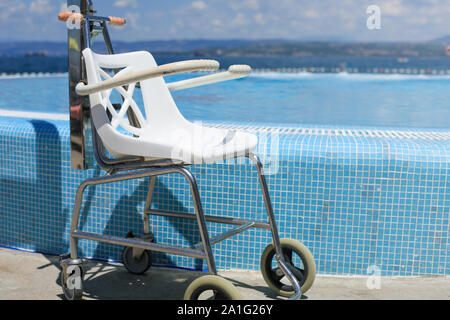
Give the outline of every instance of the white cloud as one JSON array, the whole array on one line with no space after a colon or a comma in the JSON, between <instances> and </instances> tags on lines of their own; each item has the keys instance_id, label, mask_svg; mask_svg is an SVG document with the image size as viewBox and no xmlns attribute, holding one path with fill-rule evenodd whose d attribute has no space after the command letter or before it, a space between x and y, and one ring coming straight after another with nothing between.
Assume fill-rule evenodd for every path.
<instances>
[{"instance_id":1,"label":"white cloud","mask_svg":"<svg viewBox=\"0 0 450 320\"><path fill-rule=\"evenodd\" d=\"M51 4L49 0L36 0L31 2L29 9L31 13L42 14L46 14L51 12L55 9Z\"/></svg>"},{"instance_id":2,"label":"white cloud","mask_svg":"<svg viewBox=\"0 0 450 320\"><path fill-rule=\"evenodd\" d=\"M402 0L390 0L388 1L383 1L385 2L381 4L381 13L386 15L393 16L400 16L404 14L407 9L407 5L402 4Z\"/></svg>"},{"instance_id":3,"label":"white cloud","mask_svg":"<svg viewBox=\"0 0 450 320\"><path fill-rule=\"evenodd\" d=\"M260 13L256 14L254 18L255 22L259 24L260 25L265 25L267 22L264 14Z\"/></svg>"},{"instance_id":4,"label":"white cloud","mask_svg":"<svg viewBox=\"0 0 450 320\"><path fill-rule=\"evenodd\" d=\"M304 15L308 18L319 18L320 15L319 14L316 10L313 9L309 9L304 11Z\"/></svg>"},{"instance_id":5,"label":"white cloud","mask_svg":"<svg viewBox=\"0 0 450 320\"><path fill-rule=\"evenodd\" d=\"M223 26L223 24L221 20L219 19L214 19L212 22L214 26L219 27Z\"/></svg>"},{"instance_id":6,"label":"white cloud","mask_svg":"<svg viewBox=\"0 0 450 320\"><path fill-rule=\"evenodd\" d=\"M244 25L248 23L248 21L246 17L243 13L238 13L235 17L231 22L231 25L234 27L239 27Z\"/></svg>"},{"instance_id":7,"label":"white cloud","mask_svg":"<svg viewBox=\"0 0 450 320\"><path fill-rule=\"evenodd\" d=\"M139 13L135 13L129 12L125 14L125 18L127 22L127 24L131 26L131 28L136 30L140 29L140 26L138 22L140 15Z\"/></svg>"},{"instance_id":8,"label":"white cloud","mask_svg":"<svg viewBox=\"0 0 450 320\"><path fill-rule=\"evenodd\" d=\"M242 0L238 1L229 1L229 4L232 9L237 11L238 10L248 9L255 10L259 10L261 6L260 5L260 0Z\"/></svg>"},{"instance_id":9,"label":"white cloud","mask_svg":"<svg viewBox=\"0 0 450 320\"><path fill-rule=\"evenodd\" d=\"M191 3L191 6L196 9L201 10L202 10L206 9L207 5L206 4L204 1L198 0L199 1L195 1Z\"/></svg>"},{"instance_id":10,"label":"white cloud","mask_svg":"<svg viewBox=\"0 0 450 320\"><path fill-rule=\"evenodd\" d=\"M16 1L12 2L6 1L0 1L0 18L3 20L9 19L10 17L19 12L24 10L27 7L20 1Z\"/></svg>"},{"instance_id":11,"label":"white cloud","mask_svg":"<svg viewBox=\"0 0 450 320\"><path fill-rule=\"evenodd\" d=\"M123 8L137 8L138 4L137 5L137 0L117 0L114 2L114 6L116 7Z\"/></svg>"}]
</instances>

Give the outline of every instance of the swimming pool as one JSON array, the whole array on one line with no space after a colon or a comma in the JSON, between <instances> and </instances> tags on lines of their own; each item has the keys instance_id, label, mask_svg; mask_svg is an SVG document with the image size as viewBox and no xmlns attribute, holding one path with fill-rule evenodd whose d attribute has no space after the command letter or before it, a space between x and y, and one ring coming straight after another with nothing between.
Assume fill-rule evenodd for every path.
<instances>
[{"instance_id":1,"label":"swimming pool","mask_svg":"<svg viewBox=\"0 0 450 320\"><path fill-rule=\"evenodd\" d=\"M318 74L300 73L296 74L278 73L256 73L246 79L187 90L174 93L175 100L186 118L193 120L243 122L362 126L450 128L450 76L350 74ZM0 83L3 89L3 96L0 100L0 115L1 110L68 114L68 100L67 75L56 77L28 78L13 79L9 78L0 79ZM193 76L178 75L167 78L168 82L180 80ZM140 102L140 98L138 94L135 99Z\"/></svg>"},{"instance_id":2,"label":"swimming pool","mask_svg":"<svg viewBox=\"0 0 450 320\"><path fill-rule=\"evenodd\" d=\"M450 204L450 137L448 110L449 79L445 76L323 75L266 73L255 75L246 80L176 93L175 98L186 117L220 127L245 129L259 135L260 141L257 152L271 171L268 180L274 208L282 237L293 238L305 243L315 255L319 274L350 275L372 275L374 270L388 276L450 275L450 265L448 257ZM67 252L70 221L76 189L83 179L102 174L97 166L87 171L70 170L70 130L68 122L45 119L46 115L40 115L40 120L33 119L36 112L55 113L67 118L67 79L63 77L1 79L5 94L1 100L0 110L8 110L8 117L0 117L0 246L57 254ZM197 177L205 210L208 214L255 220L264 219L264 206L253 167L244 163L220 163L193 167L193 173ZM86 193L81 224L85 231L121 236L130 231L142 232L142 212L149 181L140 180L113 186L95 187ZM218 245L215 250L218 269L258 269L262 250L271 240L267 231L253 230ZM157 180L154 205L160 210L193 212L188 186L179 177L169 176ZM191 247L198 239L195 223L156 218L151 226L158 242ZM82 257L119 261L121 247L80 241ZM155 255L155 262L160 265L198 269L206 269L202 261L168 255ZM226 230L221 226L208 224L211 236ZM21 118L10 117L20 112ZM177 75L172 81L184 78Z\"/></svg>"}]
</instances>

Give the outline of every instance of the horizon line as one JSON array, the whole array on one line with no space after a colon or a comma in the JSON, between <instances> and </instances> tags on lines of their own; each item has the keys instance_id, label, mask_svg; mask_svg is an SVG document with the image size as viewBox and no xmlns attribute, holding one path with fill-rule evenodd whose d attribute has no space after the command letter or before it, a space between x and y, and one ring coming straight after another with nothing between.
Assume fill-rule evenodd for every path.
<instances>
[{"instance_id":1,"label":"horizon line","mask_svg":"<svg viewBox=\"0 0 450 320\"><path fill-rule=\"evenodd\" d=\"M388 40L384 41L380 40L375 41L349 40L334 40L312 39L296 39L274 38L261 38L257 39L245 38L222 38L218 39L208 38L196 38L174 39L160 39L138 40L114 40L114 42L128 43L151 42L165 42L194 41L234 41L259 42L257 41L265 42L276 41L302 43L312 43L316 42L323 43L340 43L363 44L377 44L381 43L386 44L427 44L445 40L450 37L450 35L434 39L423 41L417 41L409 40L411 41ZM66 43L68 40L34 40L30 39L8 40L4 40L0 39L0 43Z\"/></svg>"}]
</instances>

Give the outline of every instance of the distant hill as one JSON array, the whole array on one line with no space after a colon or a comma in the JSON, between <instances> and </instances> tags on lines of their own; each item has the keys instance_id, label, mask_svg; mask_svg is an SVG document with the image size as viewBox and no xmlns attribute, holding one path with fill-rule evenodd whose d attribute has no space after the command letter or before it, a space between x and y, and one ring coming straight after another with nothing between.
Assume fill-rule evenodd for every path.
<instances>
[{"instance_id":1,"label":"distant hill","mask_svg":"<svg viewBox=\"0 0 450 320\"><path fill-rule=\"evenodd\" d=\"M446 45L450 45L450 35L440 38L437 39L432 41L433 43L437 43Z\"/></svg>"},{"instance_id":2,"label":"distant hill","mask_svg":"<svg viewBox=\"0 0 450 320\"><path fill-rule=\"evenodd\" d=\"M330 57L348 56L359 57L446 57L446 45L439 43L352 43L330 42L286 42L279 44L266 44L262 45L256 44L251 44L246 46L230 48L222 50L222 55L237 56L307 56Z\"/></svg>"},{"instance_id":3,"label":"distant hill","mask_svg":"<svg viewBox=\"0 0 450 320\"><path fill-rule=\"evenodd\" d=\"M67 55L67 44L58 42L37 42L34 41L30 42L0 42L0 56L23 56L37 52L46 53L47 55L58 56Z\"/></svg>"},{"instance_id":4,"label":"distant hill","mask_svg":"<svg viewBox=\"0 0 450 320\"><path fill-rule=\"evenodd\" d=\"M446 57L446 45L450 43L450 36L426 43L368 43L312 41L262 40L168 40L132 42L114 41L114 48L116 52L123 52L141 50L146 50L158 55L174 56L178 55L193 56L318 56L322 57L353 56L364 57L368 56L389 57ZM41 56L45 55L54 56L67 56L67 44L63 42L0 42L0 56ZM98 40L94 46L95 51L105 52L104 44Z\"/></svg>"},{"instance_id":5,"label":"distant hill","mask_svg":"<svg viewBox=\"0 0 450 320\"><path fill-rule=\"evenodd\" d=\"M190 53L203 50L209 50L213 48L229 49L235 47L243 47L256 44L265 45L287 42L282 40L203 40L166 40L144 41L128 42L118 41L114 41L113 44L115 51L120 52L142 50L146 50L152 52L162 52L179 54L182 53ZM41 53L45 51L48 55L55 56L67 56L67 43L63 42L41 42L31 41L29 42L0 42L0 56L23 56L35 52ZM100 41L94 42L94 48L99 51L104 51L104 44Z\"/></svg>"}]
</instances>

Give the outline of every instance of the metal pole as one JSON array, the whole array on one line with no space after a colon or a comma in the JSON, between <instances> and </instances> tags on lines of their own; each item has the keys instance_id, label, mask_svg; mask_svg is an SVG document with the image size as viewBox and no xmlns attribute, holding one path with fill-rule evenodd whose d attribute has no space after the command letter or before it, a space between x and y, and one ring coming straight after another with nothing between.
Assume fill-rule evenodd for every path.
<instances>
[{"instance_id":1,"label":"metal pole","mask_svg":"<svg viewBox=\"0 0 450 320\"><path fill-rule=\"evenodd\" d=\"M284 257L282 253L282 247L281 249L280 239L277 227L276 220L272 205L268 188L265 176L263 170L263 166L258 156L252 154L246 156L255 163L257 167L258 171L258 175L264 198L266 209L271 227L272 235L277 256L280 260L284 260Z\"/></svg>"},{"instance_id":2,"label":"metal pole","mask_svg":"<svg viewBox=\"0 0 450 320\"><path fill-rule=\"evenodd\" d=\"M246 156L255 163L257 167L259 179L263 194L266 208L271 228L274 245L276 253L276 257L277 263L294 288L295 294L290 300L298 300L302 295L301 287L298 281L290 269L283 254L275 216L272 205L268 188L264 172L263 165L259 157L253 154L250 154Z\"/></svg>"},{"instance_id":3,"label":"metal pole","mask_svg":"<svg viewBox=\"0 0 450 320\"><path fill-rule=\"evenodd\" d=\"M70 117L71 143L71 167L75 170L83 170L87 168L85 160L86 156L85 130L89 129L89 103L87 97L82 97L76 94L75 89L76 85L81 81L85 79L85 73L82 58L82 51L85 47L85 39L83 22L79 28L68 28L68 41L69 89ZM68 0L67 3L68 8L75 6L80 9L80 13L84 14L88 14L88 5L87 0Z\"/></svg>"},{"instance_id":4,"label":"metal pole","mask_svg":"<svg viewBox=\"0 0 450 320\"><path fill-rule=\"evenodd\" d=\"M155 185L156 181L156 177L150 177L149 186L147 194L147 196L144 208L144 214L143 212L144 218L144 232L146 235L150 234L150 230L149 225L150 221L149 212L151 208L152 200L153 198Z\"/></svg>"}]
</instances>

